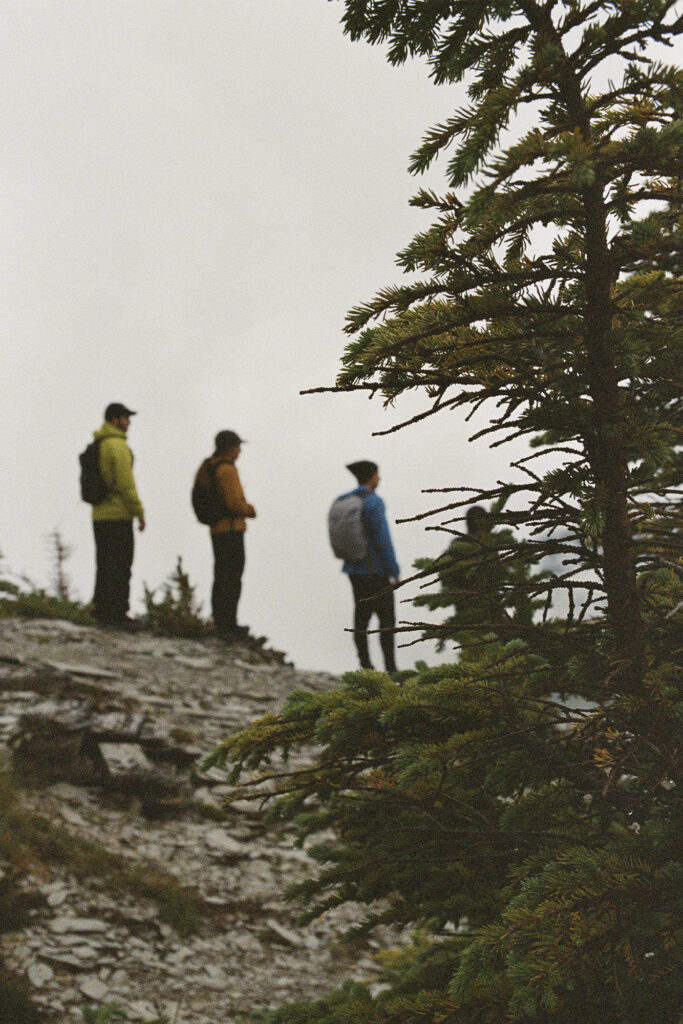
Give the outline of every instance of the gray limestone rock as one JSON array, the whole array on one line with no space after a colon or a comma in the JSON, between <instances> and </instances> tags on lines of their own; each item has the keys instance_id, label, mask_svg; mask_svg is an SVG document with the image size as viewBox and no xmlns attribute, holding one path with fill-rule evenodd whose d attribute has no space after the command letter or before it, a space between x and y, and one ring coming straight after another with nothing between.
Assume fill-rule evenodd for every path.
<instances>
[{"instance_id":1,"label":"gray limestone rock","mask_svg":"<svg viewBox=\"0 0 683 1024\"><path fill-rule=\"evenodd\" d=\"M108 925L104 921L94 918L82 918L76 917L62 916L53 918L49 926L51 931L56 934L61 935L73 933L81 934L88 933L102 933L107 931Z\"/></svg>"},{"instance_id":2,"label":"gray limestone rock","mask_svg":"<svg viewBox=\"0 0 683 1024\"><path fill-rule=\"evenodd\" d=\"M38 988L42 988L54 978L54 970L47 964L36 961L29 965L26 974L31 985Z\"/></svg>"},{"instance_id":3,"label":"gray limestone rock","mask_svg":"<svg viewBox=\"0 0 683 1024\"><path fill-rule=\"evenodd\" d=\"M118 969L114 971L109 979L109 984L110 990L117 992L124 992L127 990L130 983L130 979L128 973L124 970Z\"/></svg>"},{"instance_id":4,"label":"gray limestone rock","mask_svg":"<svg viewBox=\"0 0 683 1024\"><path fill-rule=\"evenodd\" d=\"M93 715L88 722L89 730L94 734L112 742L127 740L133 740L137 738L145 722L145 714L140 712L133 712L111 711L106 713Z\"/></svg>"},{"instance_id":5,"label":"gray limestone rock","mask_svg":"<svg viewBox=\"0 0 683 1024\"><path fill-rule=\"evenodd\" d=\"M79 958L70 953L65 953L48 950L44 950L41 954L43 960L48 963L52 964L60 970L68 970L76 972L88 969L88 965L83 963Z\"/></svg>"},{"instance_id":6,"label":"gray limestone rock","mask_svg":"<svg viewBox=\"0 0 683 1024\"><path fill-rule=\"evenodd\" d=\"M98 749L102 757L106 771L109 777L114 780L124 777L149 775L154 772L154 767L145 754L141 746L133 743L98 743Z\"/></svg>"},{"instance_id":7,"label":"gray limestone rock","mask_svg":"<svg viewBox=\"0 0 683 1024\"><path fill-rule=\"evenodd\" d=\"M71 949L71 955L75 956L81 961L101 960L101 955L99 950L90 945L84 944L85 945L73 946Z\"/></svg>"},{"instance_id":8,"label":"gray limestone rock","mask_svg":"<svg viewBox=\"0 0 683 1024\"><path fill-rule=\"evenodd\" d=\"M205 841L212 856L217 856L229 861L243 859L249 857L251 851L249 846L232 838L227 832L222 829L211 829L205 836Z\"/></svg>"},{"instance_id":9,"label":"gray limestone rock","mask_svg":"<svg viewBox=\"0 0 683 1024\"><path fill-rule=\"evenodd\" d=\"M67 805L60 808L61 817L70 825L87 827L87 823L83 816Z\"/></svg>"},{"instance_id":10,"label":"gray limestone rock","mask_svg":"<svg viewBox=\"0 0 683 1024\"><path fill-rule=\"evenodd\" d=\"M267 932L274 936L276 940L281 942L288 946L295 948L299 948L304 944L300 935L292 930L283 926L275 919L271 917L266 920L265 924Z\"/></svg>"},{"instance_id":11,"label":"gray limestone rock","mask_svg":"<svg viewBox=\"0 0 683 1024\"><path fill-rule=\"evenodd\" d=\"M145 1021L150 1020L157 1015L154 1004L148 1001L142 1000L136 1000L128 1004L127 1009L129 1017L133 1020Z\"/></svg>"},{"instance_id":12,"label":"gray limestone rock","mask_svg":"<svg viewBox=\"0 0 683 1024\"><path fill-rule=\"evenodd\" d=\"M0 714L0 736L5 744L9 742L14 735L16 735L20 720L21 714Z\"/></svg>"},{"instance_id":13,"label":"gray limestone rock","mask_svg":"<svg viewBox=\"0 0 683 1024\"><path fill-rule=\"evenodd\" d=\"M56 885L45 887L44 891L47 891L46 900L50 907L55 908L60 906L66 901L68 894L67 888L58 883Z\"/></svg>"},{"instance_id":14,"label":"gray limestone rock","mask_svg":"<svg viewBox=\"0 0 683 1024\"><path fill-rule=\"evenodd\" d=\"M24 659L11 653L2 645L0 648L0 663L15 666L20 666L25 664Z\"/></svg>"},{"instance_id":15,"label":"gray limestone rock","mask_svg":"<svg viewBox=\"0 0 683 1024\"><path fill-rule=\"evenodd\" d=\"M82 979L79 983L79 987L82 994L88 999L98 1002L103 1002L109 994L109 987L96 976L91 975Z\"/></svg>"},{"instance_id":16,"label":"gray limestone rock","mask_svg":"<svg viewBox=\"0 0 683 1024\"><path fill-rule=\"evenodd\" d=\"M213 660L207 657L190 657L179 655L175 655L175 661L179 664L194 670L204 671L213 668L214 664Z\"/></svg>"},{"instance_id":17,"label":"gray limestone rock","mask_svg":"<svg viewBox=\"0 0 683 1024\"><path fill-rule=\"evenodd\" d=\"M109 679L114 680L119 678L118 674L114 672L94 666L81 663L71 663L49 660L47 660L43 663L59 672L69 675L82 676L86 678L99 679Z\"/></svg>"},{"instance_id":18,"label":"gray limestone rock","mask_svg":"<svg viewBox=\"0 0 683 1024\"><path fill-rule=\"evenodd\" d=\"M181 936L159 917L159 903L141 887L134 895L105 876L75 877L64 864L46 864L43 876L30 879L56 917L49 919L44 905L20 933L0 935L0 957L22 973L34 964L54 971L36 973L31 997L61 1022L79 1020L84 1002L119 1001L129 1020L147 1021L165 1011L172 1024L217 1024L293 998L319 998L347 977L367 977L368 967L356 971L357 953L345 953L338 940L359 917L354 908L336 908L314 925L296 929L295 912L280 899L284 886L309 872L307 854L295 848L292 830L266 831L261 804L243 800L223 768L193 776L192 759L206 756L229 733L280 704L293 689L330 689L337 680L322 673L301 673L283 665L281 656L263 649L221 646L217 641L159 640L104 631L0 620L0 653L23 662L0 671L0 701L8 674L12 676L2 714L18 717L20 729L42 738L48 764L71 739L75 745L59 781L21 793L28 809L51 822L67 821L70 834L99 844L133 872L164 870L195 890L201 915L200 933ZM120 744L156 783L145 794L127 787L125 775L111 775L98 745ZM190 778L197 786L192 803L162 787L167 782L189 787ZM236 799L225 809L227 826L206 820L224 797ZM103 676L66 674L65 668L109 673ZM307 754L292 752L291 765L303 764ZM73 770L77 761L90 764L90 774ZM384 944L401 940L391 933ZM0 728L0 757L5 741Z\"/></svg>"}]
</instances>

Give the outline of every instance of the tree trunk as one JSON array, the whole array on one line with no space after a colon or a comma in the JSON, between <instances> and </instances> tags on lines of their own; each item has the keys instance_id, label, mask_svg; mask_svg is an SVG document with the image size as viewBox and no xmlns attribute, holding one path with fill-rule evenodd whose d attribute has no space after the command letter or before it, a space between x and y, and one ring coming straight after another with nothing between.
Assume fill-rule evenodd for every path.
<instances>
[{"instance_id":1,"label":"tree trunk","mask_svg":"<svg viewBox=\"0 0 683 1024\"><path fill-rule=\"evenodd\" d=\"M637 588L631 525L628 513L628 467L624 438L624 401L618 385L618 372L613 356L611 294L611 271L603 184L595 167L596 179L583 190L585 258L584 271L585 305L584 316L584 342L588 357L588 388L593 404L592 427L584 442L594 477L597 496L605 514L602 539L604 574L608 607L608 618L612 627L620 663L619 684L631 687L639 685L644 667L644 633ZM564 54L557 67L557 86L567 113L567 129L578 131L589 147L594 144L592 128L580 81L553 23L549 10L533 0L522 0L521 5L542 46L549 44Z\"/></svg>"},{"instance_id":2,"label":"tree trunk","mask_svg":"<svg viewBox=\"0 0 683 1024\"><path fill-rule=\"evenodd\" d=\"M624 439L624 398L619 389L617 370L612 353L611 273L606 233L606 218L602 185L598 180L584 191L585 229L585 272L584 281L586 301L584 341L588 355L589 377L588 385L593 403L591 436L585 439L588 456L594 476L598 499L603 508L604 526L602 539L605 582L607 593L608 611L622 667L618 678L630 685L637 685L641 678L644 664L644 646L643 627L637 590L631 525L628 513L628 467Z\"/></svg>"}]
</instances>

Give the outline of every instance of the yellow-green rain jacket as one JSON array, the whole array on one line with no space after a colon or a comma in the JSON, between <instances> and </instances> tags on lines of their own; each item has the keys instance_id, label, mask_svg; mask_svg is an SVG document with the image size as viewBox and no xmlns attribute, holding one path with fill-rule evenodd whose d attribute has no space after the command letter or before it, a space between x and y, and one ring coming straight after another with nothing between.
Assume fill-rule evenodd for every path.
<instances>
[{"instance_id":1,"label":"yellow-green rain jacket","mask_svg":"<svg viewBox=\"0 0 683 1024\"><path fill-rule=\"evenodd\" d=\"M102 427L94 433L94 439L101 439L99 450L100 469L109 492L104 501L93 507L93 520L130 520L137 518L144 521L144 510L138 494L133 474L133 455L127 443L126 434L106 420Z\"/></svg>"}]
</instances>

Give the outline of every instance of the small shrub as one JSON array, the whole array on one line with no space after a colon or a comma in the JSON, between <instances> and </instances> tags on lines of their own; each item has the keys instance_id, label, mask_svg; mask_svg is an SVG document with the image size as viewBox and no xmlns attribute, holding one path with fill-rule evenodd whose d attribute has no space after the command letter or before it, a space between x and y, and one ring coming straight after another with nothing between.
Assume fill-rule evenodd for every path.
<instances>
[{"instance_id":1,"label":"small shrub","mask_svg":"<svg viewBox=\"0 0 683 1024\"><path fill-rule=\"evenodd\" d=\"M14 592L6 587L0 587L0 591L11 594L10 598L0 596L0 618L19 617L34 619L39 618L66 620L81 625L94 625L95 621L89 607L74 601L54 596L41 589L37 589L27 592L16 590Z\"/></svg>"},{"instance_id":2,"label":"small shrub","mask_svg":"<svg viewBox=\"0 0 683 1024\"><path fill-rule=\"evenodd\" d=\"M206 635L209 631L209 625L201 616L201 605L197 602L195 594L196 587L190 583L189 576L183 569L182 558L178 556L175 569L163 585L161 599L155 600L156 590L152 590L145 583L144 596L146 611L146 625L155 633L159 635L191 638Z\"/></svg>"},{"instance_id":3,"label":"small shrub","mask_svg":"<svg viewBox=\"0 0 683 1024\"><path fill-rule=\"evenodd\" d=\"M9 971L0 962L0 1021L15 1024L41 1024L45 1019L42 1013L30 998L27 983L21 978Z\"/></svg>"},{"instance_id":4,"label":"small shrub","mask_svg":"<svg viewBox=\"0 0 683 1024\"><path fill-rule=\"evenodd\" d=\"M180 885L173 876L147 865L133 868L125 874L124 883L126 888L135 895L154 900L157 904L160 920L172 927L178 934L185 937L197 933L202 922L196 890Z\"/></svg>"},{"instance_id":5,"label":"small shrub","mask_svg":"<svg viewBox=\"0 0 683 1024\"><path fill-rule=\"evenodd\" d=\"M22 578L23 587L17 583L0 575L0 618L10 618L14 617L60 619L83 625L93 625L94 621L89 607L69 598L67 585L63 570L63 563L69 552L59 539L61 558L56 571L55 585L59 590L59 594L50 594L45 589L37 587L29 578ZM0 563L3 558L0 552Z\"/></svg>"},{"instance_id":6,"label":"small shrub","mask_svg":"<svg viewBox=\"0 0 683 1024\"><path fill-rule=\"evenodd\" d=\"M118 1024L127 1020L122 1009L118 1003L114 1002L109 1002L102 1005L90 1004L82 1008L82 1018L83 1024Z\"/></svg>"},{"instance_id":7,"label":"small shrub","mask_svg":"<svg viewBox=\"0 0 683 1024\"><path fill-rule=\"evenodd\" d=\"M49 537L54 547L54 581L55 593L51 594L41 587L37 587L28 577L22 578L20 585L0 575L0 618L58 618L82 626L94 626L94 620L89 606L71 598L69 592L69 583L65 570L65 564L71 553L71 549L61 539L59 532L56 528ZM0 552L0 564L2 561L2 552Z\"/></svg>"},{"instance_id":8,"label":"small shrub","mask_svg":"<svg viewBox=\"0 0 683 1024\"><path fill-rule=\"evenodd\" d=\"M200 804L198 808L199 817L206 820L221 822L225 821L229 818L227 812L218 806L210 804Z\"/></svg>"},{"instance_id":9,"label":"small shrub","mask_svg":"<svg viewBox=\"0 0 683 1024\"><path fill-rule=\"evenodd\" d=\"M71 601L70 581L65 568L67 562L72 553L73 549L65 543L59 529L55 528L50 534L48 538L51 547L53 564L53 576L52 583L54 592L58 598L68 601Z\"/></svg>"},{"instance_id":10,"label":"small shrub","mask_svg":"<svg viewBox=\"0 0 683 1024\"><path fill-rule=\"evenodd\" d=\"M197 736L195 732L186 728L178 726L173 726L170 731L171 738L176 742L180 744L195 742Z\"/></svg>"},{"instance_id":11,"label":"small shrub","mask_svg":"<svg viewBox=\"0 0 683 1024\"><path fill-rule=\"evenodd\" d=\"M124 890L137 898L147 898L157 903L160 919L184 936L196 933L201 921L201 902L195 890L181 884L172 874L150 864L140 864L131 868L121 856L110 852L95 842L76 836L42 816L23 809L20 805L17 791L6 777L0 774L0 854L19 872L39 864L59 863L67 866L76 878L99 879L113 892ZM21 911L25 903L15 905L16 914ZM0 900L0 915L4 909Z\"/></svg>"},{"instance_id":12,"label":"small shrub","mask_svg":"<svg viewBox=\"0 0 683 1024\"><path fill-rule=\"evenodd\" d=\"M7 969L0 955L0 1022L7 1022L13 1024L39 1024L43 1019L39 1009L31 1002L27 982ZM3 875L0 881L0 933L12 932L21 929L30 921L29 911L36 901L36 894L24 892L17 887L15 872L3 863ZM14 808L16 794L4 777L0 775L0 827Z\"/></svg>"}]
</instances>

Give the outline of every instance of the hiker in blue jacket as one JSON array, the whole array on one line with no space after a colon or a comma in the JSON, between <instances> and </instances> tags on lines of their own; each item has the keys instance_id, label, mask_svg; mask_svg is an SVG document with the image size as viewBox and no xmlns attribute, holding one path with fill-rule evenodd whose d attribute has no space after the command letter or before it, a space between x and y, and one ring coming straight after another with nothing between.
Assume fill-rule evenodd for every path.
<instances>
[{"instance_id":1,"label":"hiker in blue jacket","mask_svg":"<svg viewBox=\"0 0 683 1024\"><path fill-rule=\"evenodd\" d=\"M373 614L377 615L379 622L379 636L386 672L396 672L394 649L395 610L393 587L400 581L400 570L396 557L386 517L384 501L375 493L380 480L377 464L370 461L359 461L346 466L358 481L359 486L349 494L359 494L364 496L362 516L368 543L368 554L359 561L344 561L343 570L349 577L354 595L354 639L361 667L372 668L368 648L368 625Z\"/></svg>"}]
</instances>

